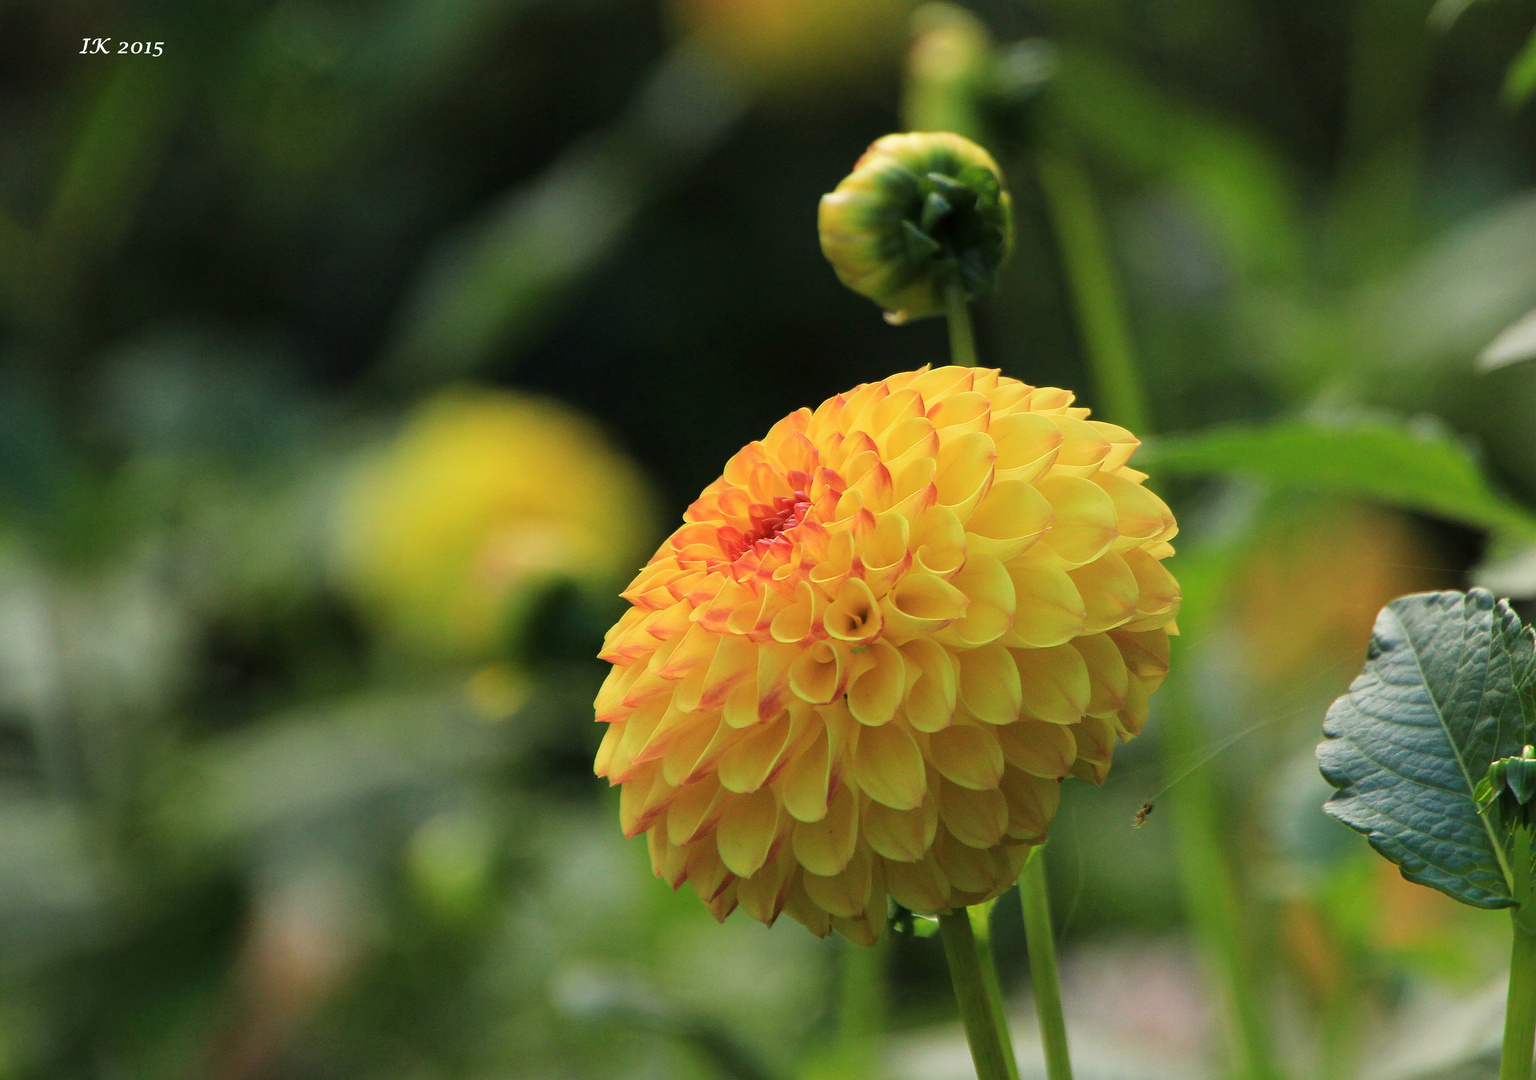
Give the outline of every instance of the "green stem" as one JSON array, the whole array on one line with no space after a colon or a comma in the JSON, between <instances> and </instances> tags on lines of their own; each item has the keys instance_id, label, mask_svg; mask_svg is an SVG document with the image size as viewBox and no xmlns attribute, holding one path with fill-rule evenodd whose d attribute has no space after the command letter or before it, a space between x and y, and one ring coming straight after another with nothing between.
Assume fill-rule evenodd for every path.
<instances>
[{"instance_id":1,"label":"green stem","mask_svg":"<svg viewBox=\"0 0 1536 1080\"><path fill-rule=\"evenodd\" d=\"M969 913L962 908L939 915L940 929L963 1024L979 1080L1012 1080L1004 1041L1006 1037L999 1025L999 1012L991 1002Z\"/></svg>"},{"instance_id":2,"label":"green stem","mask_svg":"<svg viewBox=\"0 0 1536 1080\"><path fill-rule=\"evenodd\" d=\"M1208 768L1189 771L1165 796L1174 839L1182 890L1194 933L1209 966L1213 984L1225 1000L1232 1072L1239 1080L1273 1080L1278 1074L1274 1066L1267 1019L1258 994L1244 914L1245 906L1221 831L1218 795ZM1167 775L1183 769L1207 744L1189 689L1187 673L1172 676L1162 689L1165 709L1162 730L1162 764ZM1174 669L1189 658L1176 655Z\"/></svg>"},{"instance_id":3,"label":"green stem","mask_svg":"<svg viewBox=\"0 0 1536 1080\"><path fill-rule=\"evenodd\" d=\"M1084 350L1107 419L1141 434L1151 430L1150 414L1136 367L1131 335L1114 267L1093 192L1085 172L1070 155L1059 149L1041 148L1036 155L1037 174L1060 245L1069 288L1082 335Z\"/></svg>"},{"instance_id":4,"label":"green stem","mask_svg":"<svg viewBox=\"0 0 1536 1080\"><path fill-rule=\"evenodd\" d=\"M1043 844L1030 853L1021 875L1020 885L1026 933L1026 940L1038 1020L1046 1057L1046 1073L1048 1080L1071 1080L1072 1074L1058 976L1058 968L1049 905Z\"/></svg>"},{"instance_id":5,"label":"green stem","mask_svg":"<svg viewBox=\"0 0 1536 1080\"><path fill-rule=\"evenodd\" d=\"M1513 944L1499 1080L1531 1080L1533 1051L1536 1046L1536 890L1533 886L1531 860L1531 829L1521 829L1516 832L1510 870L1514 879L1512 892L1520 903L1512 912Z\"/></svg>"},{"instance_id":6,"label":"green stem","mask_svg":"<svg viewBox=\"0 0 1536 1080\"><path fill-rule=\"evenodd\" d=\"M840 1068L837 1075L852 1080L876 1075L880 1033L883 1026L884 1006L884 967L889 935L883 935L875 945L869 947L842 942L838 1035L840 1043L838 1057Z\"/></svg>"},{"instance_id":7,"label":"green stem","mask_svg":"<svg viewBox=\"0 0 1536 1080\"><path fill-rule=\"evenodd\" d=\"M1010 1080L1019 1080L1016 1055L1014 1051L1003 1005L1003 1001L990 934L990 914L995 905L995 900L968 908L971 925L975 939L985 987L999 1035Z\"/></svg>"},{"instance_id":8,"label":"green stem","mask_svg":"<svg viewBox=\"0 0 1536 1080\"><path fill-rule=\"evenodd\" d=\"M952 281L946 288L945 297L952 363L958 366L975 367L977 362L973 330L968 308L968 300L963 286L957 281Z\"/></svg>"}]
</instances>

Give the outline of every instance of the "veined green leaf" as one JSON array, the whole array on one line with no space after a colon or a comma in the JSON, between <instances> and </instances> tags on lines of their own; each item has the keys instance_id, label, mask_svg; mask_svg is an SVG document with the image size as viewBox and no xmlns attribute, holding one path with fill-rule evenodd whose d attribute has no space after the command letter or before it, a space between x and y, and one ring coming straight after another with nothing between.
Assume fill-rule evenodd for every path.
<instances>
[{"instance_id":1,"label":"veined green leaf","mask_svg":"<svg viewBox=\"0 0 1536 1080\"><path fill-rule=\"evenodd\" d=\"M1290 420L1262 427L1217 427L1194 434L1157 440L1139 450L1134 464L1167 475L1240 474L1274 484L1366 498L1519 539L1536 537L1536 515L1492 489L1466 446L1438 428L1373 419L1337 426Z\"/></svg>"},{"instance_id":2,"label":"veined green leaf","mask_svg":"<svg viewBox=\"0 0 1536 1080\"><path fill-rule=\"evenodd\" d=\"M1519 754L1529 738L1528 695L1533 667L1533 640L1508 605L1482 589L1418 594L1392 601L1377 618L1364 671L1328 711L1317 756L1325 779L1339 789L1323 807L1329 814L1365 835L1375 849L1398 866L1406 879L1428 885L1476 908L1513 907L1504 830L1478 807L1474 791L1495 759Z\"/></svg>"}]
</instances>

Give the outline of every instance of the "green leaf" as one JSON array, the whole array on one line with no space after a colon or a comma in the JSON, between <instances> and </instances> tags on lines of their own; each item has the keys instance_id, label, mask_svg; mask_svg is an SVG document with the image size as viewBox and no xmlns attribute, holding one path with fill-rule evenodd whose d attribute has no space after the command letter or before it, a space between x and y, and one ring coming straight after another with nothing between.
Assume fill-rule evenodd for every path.
<instances>
[{"instance_id":1,"label":"green leaf","mask_svg":"<svg viewBox=\"0 0 1536 1080\"><path fill-rule=\"evenodd\" d=\"M1496 758L1518 755L1528 738L1527 700L1533 667L1533 640L1508 605L1482 589L1413 595L1391 602L1377 618L1364 671L1328 711L1317 756L1325 779L1338 789L1323 808L1336 819L1365 834L1375 849L1398 866L1406 879L1428 885L1476 908L1513 907L1505 831L1479 810L1474 791Z\"/></svg>"},{"instance_id":2,"label":"green leaf","mask_svg":"<svg viewBox=\"0 0 1536 1080\"><path fill-rule=\"evenodd\" d=\"M1496 492L1487 482L1468 448L1435 425L1372 418L1337 426L1288 420L1262 427L1215 427L1192 435L1163 438L1142 448L1134 463L1165 475L1241 474L1268 483L1369 499L1518 539L1536 536L1536 515Z\"/></svg>"}]
</instances>

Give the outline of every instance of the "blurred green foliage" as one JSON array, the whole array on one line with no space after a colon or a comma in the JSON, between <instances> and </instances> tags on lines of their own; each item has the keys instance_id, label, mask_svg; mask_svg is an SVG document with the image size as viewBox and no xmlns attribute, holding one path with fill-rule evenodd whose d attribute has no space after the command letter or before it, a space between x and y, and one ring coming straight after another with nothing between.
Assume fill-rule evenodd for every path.
<instances>
[{"instance_id":1,"label":"blurred green foliage","mask_svg":"<svg viewBox=\"0 0 1536 1080\"><path fill-rule=\"evenodd\" d=\"M978 318L983 358L1028 381L1071 386L1113 422L1131 407L1101 373L1133 371L1161 440L1144 457L1185 524L1181 574L1192 604L1181 679L1101 790L1071 786L1050 848L1072 1013L1087 1027L1083 1076L1231 1075L1218 980L1147 960L1141 942L1189 940L1186 820L1172 805L1133 833L1134 810L1170 783L1172 804L1195 784L1221 810L1209 839L1229 862L1255 1010L1287 1031L1275 1072L1298 1076L1474 1076L1484 1048L1433 1005L1496 977L1502 931L1389 874L1317 808L1328 790L1309 763L1323 709L1357 668L1373 612L1392 595L1498 573L1503 591L1535 597L1536 364L1474 374L1474 358L1536 305L1536 137L1531 126L1532 4L1378 0L977 0L954 89L922 105L904 55L906 5L852 4L847 25L895 27L845 72L811 49L768 79L713 37L683 38L689 7L632 0L11 0L0 5L0 1078L948 1076L956 1058L926 1052L921 1031L953 1017L937 940L900 935L863 968L794 927L722 926L650 878L643 847L620 838L612 799L590 775L596 643L619 604L607 586L528 576L490 654L413 651L337 568L337 524L360 462L388 447L445 385L465 379L556 399L595 418L650 475L671 522L730 454L791 409L945 355L937 322L896 330L835 281L816 248L815 207L869 143L924 107L988 132L1017 199L1018 253ZM1106 324L1085 319L1079 277L1062 249L1072 219L1092 225ZM1024 987L1022 928L1011 896L994 919L1004 984ZM1139 984L1072 982L1076 949L1108 948ZM837 1031L836 1014L878 1011L883 963L889 1051L871 1074L868 1026ZM162 56L79 55L83 38L164 41ZM1079 218L1054 210L1049 161L1068 163ZM773 6L732 0L744 34ZM925 8L916 30L959 23Z\"/></svg>"}]
</instances>

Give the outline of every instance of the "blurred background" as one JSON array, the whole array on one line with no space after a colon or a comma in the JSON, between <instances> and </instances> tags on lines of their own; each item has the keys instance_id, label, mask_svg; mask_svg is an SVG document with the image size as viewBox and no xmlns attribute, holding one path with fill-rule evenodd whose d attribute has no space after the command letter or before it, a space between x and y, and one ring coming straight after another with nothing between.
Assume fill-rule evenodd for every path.
<instances>
[{"instance_id":1,"label":"blurred background","mask_svg":"<svg viewBox=\"0 0 1536 1080\"><path fill-rule=\"evenodd\" d=\"M1312 758L1324 710L1359 669L1375 611L1396 594L1482 582L1516 598L1536 596L1535 326L1517 323L1536 303L1536 3L1518 0L981 0L963 7L866 0L7 0L0 2L0 1078L256 1080L518 1078L959 1078L971 1075L937 939L898 934L870 952L737 917L723 926L651 877L643 843L621 839L614 795L591 775L598 645L626 581L730 454L797 406L946 356L941 323L894 328L835 279L817 249L815 207L875 137L904 128L954 128L985 141L1004 164L1019 210L1018 254L977 316L983 360L1029 382L1071 387L1105 418L1157 434L1138 459L1180 515L1185 635L1145 736L1124 749L1104 789L1069 782L1048 852L1069 1019L1082 1078L1491 1078L1502 1014L1505 921L1410 884L1318 808L1328 793ZM995 909L994 934L1026 1078L1039 1075L1017 895Z\"/></svg>"}]
</instances>

